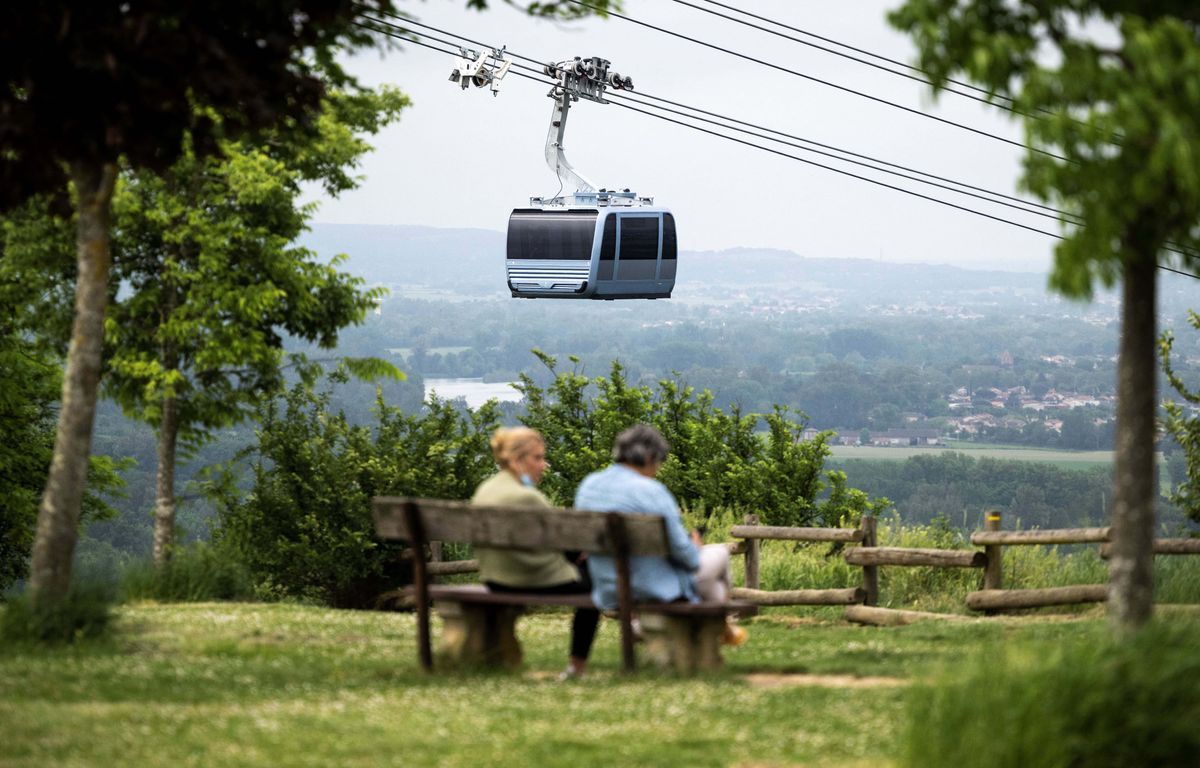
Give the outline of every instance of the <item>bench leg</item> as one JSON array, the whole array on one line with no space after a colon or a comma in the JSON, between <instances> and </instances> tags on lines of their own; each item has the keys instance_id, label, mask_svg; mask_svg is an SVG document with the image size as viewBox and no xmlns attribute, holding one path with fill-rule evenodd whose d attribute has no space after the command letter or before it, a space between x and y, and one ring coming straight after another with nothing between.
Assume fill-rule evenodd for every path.
<instances>
[{"instance_id":1,"label":"bench leg","mask_svg":"<svg viewBox=\"0 0 1200 768\"><path fill-rule=\"evenodd\" d=\"M723 663L720 650L721 639L725 630L725 620L723 616L705 617L683 617L643 612L640 619L645 645L643 656L653 664L683 674L720 669Z\"/></svg>"},{"instance_id":2,"label":"bench leg","mask_svg":"<svg viewBox=\"0 0 1200 768\"><path fill-rule=\"evenodd\" d=\"M451 666L482 666L515 668L521 666L523 654L515 632L516 621L523 612L521 607L471 604L439 601L435 606L443 621L443 628L439 654L442 663Z\"/></svg>"}]
</instances>

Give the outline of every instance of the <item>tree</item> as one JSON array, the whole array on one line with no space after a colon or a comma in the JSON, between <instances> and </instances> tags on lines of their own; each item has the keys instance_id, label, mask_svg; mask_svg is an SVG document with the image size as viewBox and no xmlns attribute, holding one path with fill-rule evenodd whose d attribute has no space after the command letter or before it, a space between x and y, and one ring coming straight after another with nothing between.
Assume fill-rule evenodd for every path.
<instances>
[{"instance_id":1,"label":"tree","mask_svg":"<svg viewBox=\"0 0 1200 768\"><path fill-rule=\"evenodd\" d=\"M391 7L389 0L354 4L323 0L292 0L288 2L178 3L63 0L26 7L0 29L0 207L8 208L38 193L64 193L70 181L76 218L77 264L75 307L51 468L39 510L30 585L33 602L54 602L66 594L84 490L99 381L109 272L111 204L120 160L132 168L165 169L180 155L184 132L190 132L197 155L214 154L221 136L232 138L271 126L292 115L303 128L318 106L322 90L316 67L330 70L336 48L366 44L371 37L353 22L367 10Z\"/></svg>"},{"instance_id":2,"label":"tree","mask_svg":"<svg viewBox=\"0 0 1200 768\"><path fill-rule=\"evenodd\" d=\"M0 592L27 575L40 498L53 454L56 402L61 386L61 351L52 338L33 333L34 329L69 323L69 318L61 309L60 291L67 282L64 269L72 263L69 250L60 238L66 224L47 213L44 200L36 200L0 221L0 328L0 500ZM106 457L92 457L89 468L89 492L83 499L84 517L99 520L113 512L101 499L101 494L121 486L116 463Z\"/></svg>"},{"instance_id":3,"label":"tree","mask_svg":"<svg viewBox=\"0 0 1200 768\"><path fill-rule=\"evenodd\" d=\"M27 6L0 28L0 211L40 193L58 194L60 207L66 207L69 181L76 218L77 276L72 327L51 468L39 509L30 586L33 603L54 602L66 594L85 484L99 382L110 265L111 204L120 162L130 169L165 170L181 155L186 132L197 158L217 154L221 139L230 140L290 121L299 131L310 127L325 87L319 73L336 85L347 82L335 63L336 52L369 44L374 38L359 22L373 12L391 13L392 0L307 0L218 2L138 0L61 0ZM545 15L581 15L589 12L564 2L534 3L528 10ZM487 0L467 0L470 7L484 8ZM616 3L600 0L600 14Z\"/></svg>"},{"instance_id":4,"label":"tree","mask_svg":"<svg viewBox=\"0 0 1200 768\"><path fill-rule=\"evenodd\" d=\"M1096 429L1092 416L1079 407L1070 411L1064 415L1061 435L1063 447L1076 450L1098 450L1098 443Z\"/></svg>"},{"instance_id":5,"label":"tree","mask_svg":"<svg viewBox=\"0 0 1200 768\"><path fill-rule=\"evenodd\" d=\"M1190 520L1200 523L1200 417L1176 401L1169 400L1164 403L1164 426L1181 450L1167 453L1172 485L1171 500ZM1171 355L1174 344L1174 334L1166 330L1159 341L1159 351L1163 370L1171 386L1184 401L1194 407L1200 403L1200 392L1188 387L1176 371L1171 361ZM1193 328L1200 330L1200 315L1193 311L1189 315L1189 321Z\"/></svg>"},{"instance_id":6,"label":"tree","mask_svg":"<svg viewBox=\"0 0 1200 768\"><path fill-rule=\"evenodd\" d=\"M314 133L279 131L223 145L221 155L199 159L188 145L170 169L157 173L145 171L123 175L114 200L114 279L126 288L110 308L106 337L104 388L129 414L154 426L158 435L153 561L160 566L168 560L174 539L176 444L194 445L207 440L213 430L249 417L257 400L276 394L282 383L283 333L327 348L336 345L339 328L361 321L382 290L362 291L361 281L318 261L316 254L295 244L315 209L299 202L302 182L319 182L331 196L358 185L348 172L371 147L356 134L373 132L396 119L408 100L392 87L376 91L334 92L326 97Z\"/></svg>"},{"instance_id":7,"label":"tree","mask_svg":"<svg viewBox=\"0 0 1200 768\"><path fill-rule=\"evenodd\" d=\"M987 88L993 101L1012 108L1023 124L1029 148L1024 159L1023 187L1068 213L1063 239L1056 248L1050 285L1068 296L1089 297L1097 281L1107 287L1122 282L1122 325L1118 369L1118 401L1109 610L1114 629L1122 634L1144 625L1153 609L1155 362L1157 266L1166 262L1193 269L1200 265L1200 154L1194 150L1200 133L1200 91L1185 85L1200 80L1200 9L1178 0L1020 0L909 0L889 17L894 25L912 35L920 52L920 64L938 90L958 71Z\"/></svg>"}]
</instances>

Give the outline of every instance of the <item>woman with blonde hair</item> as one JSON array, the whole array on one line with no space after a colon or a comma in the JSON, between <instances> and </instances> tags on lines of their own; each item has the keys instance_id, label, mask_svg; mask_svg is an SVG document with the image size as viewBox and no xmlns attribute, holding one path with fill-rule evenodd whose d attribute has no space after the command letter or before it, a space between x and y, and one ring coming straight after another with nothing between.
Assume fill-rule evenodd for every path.
<instances>
[{"instance_id":1,"label":"woman with blonde hair","mask_svg":"<svg viewBox=\"0 0 1200 768\"><path fill-rule=\"evenodd\" d=\"M470 503L477 505L547 507L554 506L536 487L547 468L544 439L537 431L527 427L499 428L492 437L491 448L499 471L479 485ZM529 592L547 594L589 594L592 586L580 569L561 552L500 549L476 547L481 578L490 590L498 592ZM572 625L569 664L559 679L577 678L584 674L599 621L599 612L594 608L580 608L575 611Z\"/></svg>"}]
</instances>

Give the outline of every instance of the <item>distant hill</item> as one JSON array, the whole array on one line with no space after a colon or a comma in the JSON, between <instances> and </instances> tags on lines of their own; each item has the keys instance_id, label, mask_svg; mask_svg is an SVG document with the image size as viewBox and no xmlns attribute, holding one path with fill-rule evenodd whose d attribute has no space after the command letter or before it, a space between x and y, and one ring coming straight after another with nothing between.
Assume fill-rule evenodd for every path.
<instances>
[{"instance_id":1,"label":"distant hill","mask_svg":"<svg viewBox=\"0 0 1200 768\"><path fill-rule=\"evenodd\" d=\"M317 224L302 239L302 243L327 259L341 252L350 256L345 269L371 282L395 285L414 284L441 287L464 293L490 293L504 289L504 264L505 235L500 232L477 229L446 229L412 226Z\"/></svg>"},{"instance_id":2,"label":"distant hill","mask_svg":"<svg viewBox=\"0 0 1200 768\"><path fill-rule=\"evenodd\" d=\"M968 269L946 265L895 263L869 259L816 258L778 249L736 248L717 251L686 251L681 254L676 299L703 302L737 299L759 302L775 299L792 304L835 303L841 306L979 305L1065 303L1065 312L1074 313L1107 304L1108 311L1115 311L1116 296L1100 291L1094 304L1070 304L1048 293L1045 274ZM502 232L478 229L446 229L417 226L316 224L301 242L327 259L340 252L349 255L346 269L373 284L383 284L418 293L497 297L507 296L503 271L505 236ZM1162 272L1160 312L1180 315L1188 308L1200 307L1200 283L1193 279Z\"/></svg>"},{"instance_id":3,"label":"distant hill","mask_svg":"<svg viewBox=\"0 0 1200 768\"><path fill-rule=\"evenodd\" d=\"M908 293L988 291L1044 293L1045 277L1039 274L972 270L942 265L904 264L864 259L837 259L804 257L793 252L773 249L737 248L718 251L682 252L679 271L680 288L707 294L715 290L848 291L895 296L897 291ZM504 232L475 229L446 229L412 226L317 224L302 242L327 258L337 253L348 253L347 269L373 283L421 285L465 293L492 293L503 290Z\"/></svg>"}]
</instances>

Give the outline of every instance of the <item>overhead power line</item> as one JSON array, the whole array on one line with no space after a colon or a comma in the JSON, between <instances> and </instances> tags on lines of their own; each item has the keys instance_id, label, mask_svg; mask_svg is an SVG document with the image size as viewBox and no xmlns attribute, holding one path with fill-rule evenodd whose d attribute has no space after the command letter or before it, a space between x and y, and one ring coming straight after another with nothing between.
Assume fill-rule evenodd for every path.
<instances>
[{"instance_id":1,"label":"overhead power line","mask_svg":"<svg viewBox=\"0 0 1200 768\"><path fill-rule=\"evenodd\" d=\"M652 117L790 159L923 199L1051 237L1062 239L1061 235L953 203L948 201L837 168L771 148L658 114L621 102L609 102L617 106ZM515 69L511 73L519 77L546 85L553 86L556 82ZM407 38L403 38L447 55L458 55L457 51L448 51Z\"/></svg>"},{"instance_id":2,"label":"overhead power line","mask_svg":"<svg viewBox=\"0 0 1200 768\"><path fill-rule=\"evenodd\" d=\"M715 120L678 110L638 100L631 94L609 93L607 97L627 100L639 104L748 135L894 176L1007 207L1023 212L1070 223L1076 223L1072 214L1018 198L967 184L827 145L822 144L731 118L719 116L723 119L743 125L750 125L760 131L777 134L786 138L777 138L733 125L728 125ZM832 150L815 149L804 144L811 144ZM712 114L690 107L684 108L705 114ZM1034 206L1045 210L1035 210L1027 206ZM851 157L839 155L834 152L842 153ZM863 158L869 162L853 158Z\"/></svg>"},{"instance_id":3,"label":"overhead power line","mask_svg":"<svg viewBox=\"0 0 1200 768\"><path fill-rule=\"evenodd\" d=\"M956 180L771 128L639 91L632 94L609 92L609 96L634 100L632 96L656 101L696 113L697 115L684 114L676 110L639 101L638 103L756 137L874 170L1008 207L1023 212L1055 219L1065 219L1072 224L1073 214L1044 204ZM420 27L454 39L441 39L424 32L425 37L453 47L461 46L459 40L476 46L492 48L486 42L468 38L428 24L415 22ZM513 64L517 68L523 68L540 76L543 65L539 60L506 50L507 55L537 64L536 68ZM703 115L736 124L726 125L698 116ZM381 22L399 31L404 27L386 22ZM759 134L748 128L772 134L781 138ZM924 178L914 178L905 174L915 174Z\"/></svg>"},{"instance_id":4,"label":"overhead power line","mask_svg":"<svg viewBox=\"0 0 1200 768\"><path fill-rule=\"evenodd\" d=\"M778 36L900 76L921 82L933 87L932 79L928 72L911 64L842 42L714 0L699 0L709 4L753 18L872 58L905 69L914 74L894 70L890 68L796 38L700 7L684 0L672 1ZM976 92L972 94L959 91L945 85L941 88L942 92L953 94L980 101L1030 119L1040 119L1053 116L1053 112L1044 108L1037 108L1034 115L1014 107L1015 99L958 79L946 77L944 83ZM1107 140L1114 145L1121 145L1121 137L1115 133ZM1069 115L1068 120L1081 125L1086 122Z\"/></svg>"},{"instance_id":5,"label":"overhead power line","mask_svg":"<svg viewBox=\"0 0 1200 768\"><path fill-rule=\"evenodd\" d=\"M814 35L798 28L711 0L704 0L713 5L805 35L819 39L885 61L892 66L887 66L823 45L756 24L685 0L671 0L678 4L775 36L901 77L932 87L933 83L926 73L919 69L895 60L877 55ZM955 81L947 81L957 85L962 85L977 93L965 92L946 87L942 91L1025 116L1029 114L1008 104L997 102L996 98L1012 101L1006 97L991 94L985 89ZM892 67L899 66L904 70L898 70Z\"/></svg>"},{"instance_id":6,"label":"overhead power line","mask_svg":"<svg viewBox=\"0 0 1200 768\"><path fill-rule=\"evenodd\" d=\"M700 126L665 116L618 101L611 101L616 106L755 149L766 152L921 199L1059 240L1066 239L1063 235L1045 230L909 189L821 163ZM361 27L450 56L457 57L459 44L451 40L434 40L443 45L451 46L449 50L385 29L359 24ZM555 86L557 82L545 78L541 70L515 64L511 74L547 86ZM1196 279L1200 276L1164 265L1158 264L1158 269ZM368 17L367 21L404 32L403 28L383 20ZM1167 250L1182 256L1195 258L1197 254L1171 246ZM487 45L452 33L438 30L444 34L481 46ZM537 63L538 60L508 52L516 58ZM643 106L649 106L656 109L663 108L639 102ZM722 126L730 130L740 130L732 126ZM1026 209L1025 213L1038 213ZM1064 223L1075 224L1079 222L1068 221ZM535 73L526 74L522 69ZM1000 201L986 200L995 204ZM848 162L845 158L835 158Z\"/></svg>"},{"instance_id":7,"label":"overhead power line","mask_svg":"<svg viewBox=\"0 0 1200 768\"><path fill-rule=\"evenodd\" d=\"M711 5L739 13L745 16L774 25L823 42L828 43L919 74L922 81L929 82L929 76L927 72L906 62L885 56L800 28L714 0L700 0ZM999 98L1012 102L1011 98L997 94L968 82L946 77L948 83L974 91L984 96ZM829 51L838 55L845 55L834 51Z\"/></svg>"},{"instance_id":8,"label":"overhead power line","mask_svg":"<svg viewBox=\"0 0 1200 768\"><path fill-rule=\"evenodd\" d=\"M1012 139L892 101L871 94L746 54L612 11L606 10L607 15L739 58L878 103L998 141L1052 157L1065 162L1071 162L1066 158L1050 151L1027 145L1020 141ZM582 0L565 0L573 4L598 11L604 10Z\"/></svg>"}]
</instances>

